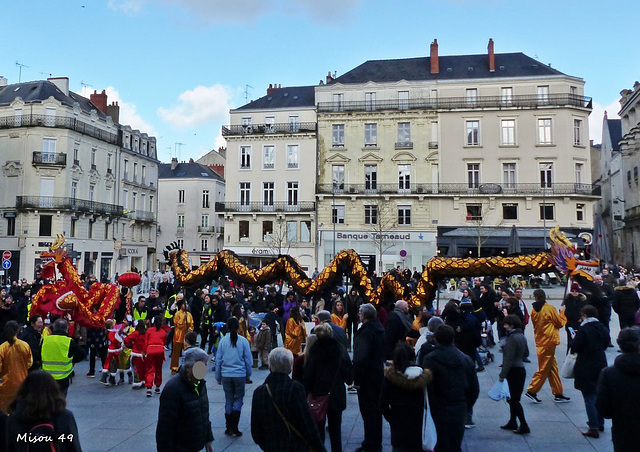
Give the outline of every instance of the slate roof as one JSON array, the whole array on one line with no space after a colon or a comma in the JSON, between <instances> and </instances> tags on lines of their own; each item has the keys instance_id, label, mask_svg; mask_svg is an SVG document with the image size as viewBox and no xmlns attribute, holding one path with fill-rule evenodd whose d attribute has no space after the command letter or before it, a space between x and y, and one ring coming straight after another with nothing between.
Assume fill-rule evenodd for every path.
<instances>
[{"instance_id":1,"label":"slate roof","mask_svg":"<svg viewBox=\"0 0 640 452\"><path fill-rule=\"evenodd\" d=\"M382 60L369 60L333 80L329 84L341 83L345 84L373 82L394 82L402 80L411 81L437 80L474 79L516 77L566 75L561 72L522 53L495 53L495 72L489 71L487 54L448 56L439 56L439 74L430 74L430 57Z\"/></svg>"},{"instance_id":2,"label":"slate roof","mask_svg":"<svg viewBox=\"0 0 640 452\"><path fill-rule=\"evenodd\" d=\"M613 150L619 150L619 142L622 138L622 128L621 119L607 119L607 127L611 142Z\"/></svg>"},{"instance_id":3,"label":"slate roof","mask_svg":"<svg viewBox=\"0 0 640 452\"><path fill-rule=\"evenodd\" d=\"M314 90L315 86L298 86L296 87L283 87L278 89L272 93L262 97L238 108L235 110L270 109L278 109L302 107L311 107L315 106L315 95Z\"/></svg>"},{"instance_id":4,"label":"slate roof","mask_svg":"<svg viewBox=\"0 0 640 452\"><path fill-rule=\"evenodd\" d=\"M158 179L175 179L179 178L190 179L197 178L206 179L206 178L224 182L223 178L215 172L205 165L193 162L194 163L178 163L173 171L171 168L171 164L162 163L158 165Z\"/></svg>"},{"instance_id":5,"label":"slate roof","mask_svg":"<svg viewBox=\"0 0 640 452\"><path fill-rule=\"evenodd\" d=\"M20 97L26 104L33 103L39 103L51 97L53 97L64 105L71 107L77 102L84 113L88 114L95 109L99 118L106 119L106 115L101 111L88 99L76 93L69 91L69 95L65 95L53 82L43 80L21 83L8 85L0 88L0 106L8 106L14 101L16 97Z\"/></svg>"}]
</instances>

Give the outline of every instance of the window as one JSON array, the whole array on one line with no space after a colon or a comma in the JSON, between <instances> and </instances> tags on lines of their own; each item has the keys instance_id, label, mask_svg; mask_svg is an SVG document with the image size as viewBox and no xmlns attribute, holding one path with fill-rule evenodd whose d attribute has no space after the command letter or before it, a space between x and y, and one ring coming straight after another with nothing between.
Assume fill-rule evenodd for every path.
<instances>
[{"instance_id":1,"label":"window","mask_svg":"<svg viewBox=\"0 0 640 452\"><path fill-rule=\"evenodd\" d=\"M582 146L583 145L582 136L582 120L580 119L574 119L574 125L573 129L574 133L574 145L578 146Z\"/></svg>"},{"instance_id":2,"label":"window","mask_svg":"<svg viewBox=\"0 0 640 452\"><path fill-rule=\"evenodd\" d=\"M79 152L80 142L76 141L74 142L73 157L74 163L75 165L79 165Z\"/></svg>"},{"instance_id":3,"label":"window","mask_svg":"<svg viewBox=\"0 0 640 452\"><path fill-rule=\"evenodd\" d=\"M182 204L183 203L185 202L185 190L181 189L183 190L178 190L178 203Z\"/></svg>"},{"instance_id":4,"label":"window","mask_svg":"<svg viewBox=\"0 0 640 452\"><path fill-rule=\"evenodd\" d=\"M243 126L248 126L252 125L252 117L248 116L244 117L243 116L241 120Z\"/></svg>"},{"instance_id":5,"label":"window","mask_svg":"<svg viewBox=\"0 0 640 452\"><path fill-rule=\"evenodd\" d=\"M584 217L585 204L579 204L576 204L576 220L582 222L580 221L584 221L585 215Z\"/></svg>"},{"instance_id":6,"label":"window","mask_svg":"<svg viewBox=\"0 0 640 452\"><path fill-rule=\"evenodd\" d=\"M89 187L89 201L92 202L94 201L95 189L95 185L91 184ZM133 197L133 210L135 210L135 196L136 194L134 192Z\"/></svg>"},{"instance_id":7,"label":"window","mask_svg":"<svg viewBox=\"0 0 640 452\"><path fill-rule=\"evenodd\" d=\"M89 221L88 228L88 238L93 238L94 228L94 222L91 218Z\"/></svg>"},{"instance_id":8,"label":"window","mask_svg":"<svg viewBox=\"0 0 640 452\"><path fill-rule=\"evenodd\" d=\"M300 241L303 242L310 242L311 240L311 221L301 221L300 224Z\"/></svg>"},{"instance_id":9,"label":"window","mask_svg":"<svg viewBox=\"0 0 640 452\"><path fill-rule=\"evenodd\" d=\"M128 195L129 191L127 189L123 189L123 190L122 206L125 210L126 211L128 207Z\"/></svg>"},{"instance_id":10,"label":"window","mask_svg":"<svg viewBox=\"0 0 640 452\"><path fill-rule=\"evenodd\" d=\"M201 226L204 228L208 228L209 224L209 215L202 215L201 220Z\"/></svg>"},{"instance_id":11,"label":"window","mask_svg":"<svg viewBox=\"0 0 640 452\"><path fill-rule=\"evenodd\" d=\"M468 163L467 166L468 188L478 188L480 181L480 163Z\"/></svg>"},{"instance_id":12,"label":"window","mask_svg":"<svg viewBox=\"0 0 640 452\"><path fill-rule=\"evenodd\" d=\"M503 219L506 220L518 220L518 204L516 203L504 203L503 205L502 203Z\"/></svg>"},{"instance_id":13,"label":"window","mask_svg":"<svg viewBox=\"0 0 640 452\"><path fill-rule=\"evenodd\" d=\"M471 106L475 106L477 103L478 94L477 89L473 88L475 89L466 89L466 97L467 105Z\"/></svg>"},{"instance_id":14,"label":"window","mask_svg":"<svg viewBox=\"0 0 640 452\"><path fill-rule=\"evenodd\" d=\"M263 241L268 242L273 240L273 221L269 220L264 220L262 224L262 229Z\"/></svg>"},{"instance_id":15,"label":"window","mask_svg":"<svg viewBox=\"0 0 640 452\"><path fill-rule=\"evenodd\" d=\"M544 118L542 119L538 119L538 144L544 145L548 145L553 143L552 138L552 118Z\"/></svg>"},{"instance_id":16,"label":"window","mask_svg":"<svg viewBox=\"0 0 640 452\"><path fill-rule=\"evenodd\" d=\"M56 138L43 138L43 148L42 163L55 163L56 142Z\"/></svg>"},{"instance_id":17,"label":"window","mask_svg":"<svg viewBox=\"0 0 640 452\"><path fill-rule=\"evenodd\" d=\"M208 190L203 190L202 193L202 208L209 208L210 206L210 191Z\"/></svg>"},{"instance_id":18,"label":"window","mask_svg":"<svg viewBox=\"0 0 640 452\"><path fill-rule=\"evenodd\" d=\"M150 195L149 200L149 212L154 212L154 196L152 195Z\"/></svg>"},{"instance_id":19,"label":"window","mask_svg":"<svg viewBox=\"0 0 640 452\"><path fill-rule=\"evenodd\" d=\"M365 173L365 190L377 190L377 165L365 165L364 169Z\"/></svg>"},{"instance_id":20,"label":"window","mask_svg":"<svg viewBox=\"0 0 640 452\"><path fill-rule=\"evenodd\" d=\"M583 180L583 176L584 164L582 163L575 163L575 180L576 184L581 184Z\"/></svg>"},{"instance_id":21,"label":"window","mask_svg":"<svg viewBox=\"0 0 640 452\"><path fill-rule=\"evenodd\" d=\"M287 221L286 224L286 236L287 242L293 242L297 241L297 221Z\"/></svg>"},{"instance_id":22,"label":"window","mask_svg":"<svg viewBox=\"0 0 640 452\"><path fill-rule=\"evenodd\" d=\"M299 169L299 145L287 145L287 169Z\"/></svg>"},{"instance_id":23,"label":"window","mask_svg":"<svg viewBox=\"0 0 640 452\"><path fill-rule=\"evenodd\" d=\"M398 107L400 110L404 110L408 109L409 105L409 92L407 91L399 91L398 94Z\"/></svg>"},{"instance_id":24,"label":"window","mask_svg":"<svg viewBox=\"0 0 640 452\"><path fill-rule=\"evenodd\" d=\"M365 110L370 111L374 110L376 105L375 106L376 100L376 93L374 92L366 92L365 95Z\"/></svg>"},{"instance_id":25,"label":"window","mask_svg":"<svg viewBox=\"0 0 640 452\"><path fill-rule=\"evenodd\" d=\"M22 108L14 108L14 127L20 127L22 123Z\"/></svg>"},{"instance_id":26,"label":"window","mask_svg":"<svg viewBox=\"0 0 640 452\"><path fill-rule=\"evenodd\" d=\"M540 104L547 104L549 101L549 86L545 85L546 86L538 86L537 89L538 100Z\"/></svg>"},{"instance_id":27,"label":"window","mask_svg":"<svg viewBox=\"0 0 640 452\"><path fill-rule=\"evenodd\" d=\"M112 201L111 188L106 188L105 191L105 202L107 203L111 203Z\"/></svg>"},{"instance_id":28,"label":"window","mask_svg":"<svg viewBox=\"0 0 640 452\"><path fill-rule=\"evenodd\" d=\"M549 188L552 186L552 182L553 164L551 163L540 163L539 166L540 180L541 188Z\"/></svg>"},{"instance_id":29,"label":"window","mask_svg":"<svg viewBox=\"0 0 640 452\"><path fill-rule=\"evenodd\" d=\"M201 251L208 251L208 239L201 239Z\"/></svg>"},{"instance_id":30,"label":"window","mask_svg":"<svg viewBox=\"0 0 640 452\"><path fill-rule=\"evenodd\" d=\"M503 178L503 182L504 188L509 188L511 189L516 188L517 177L516 174L516 163L503 163L502 166Z\"/></svg>"},{"instance_id":31,"label":"window","mask_svg":"<svg viewBox=\"0 0 640 452\"><path fill-rule=\"evenodd\" d=\"M251 190L251 183L249 182L240 182L239 187L240 205L245 206L249 206L250 204Z\"/></svg>"},{"instance_id":32,"label":"window","mask_svg":"<svg viewBox=\"0 0 640 452\"><path fill-rule=\"evenodd\" d=\"M271 145L263 146L263 169L275 169L275 146Z\"/></svg>"},{"instance_id":33,"label":"window","mask_svg":"<svg viewBox=\"0 0 640 452\"><path fill-rule=\"evenodd\" d=\"M107 172L110 173L111 171L112 155L113 154L109 153L107 155Z\"/></svg>"},{"instance_id":34,"label":"window","mask_svg":"<svg viewBox=\"0 0 640 452\"><path fill-rule=\"evenodd\" d=\"M411 142L410 123L406 122L398 123L398 136L397 141L399 146L408 146Z\"/></svg>"},{"instance_id":35,"label":"window","mask_svg":"<svg viewBox=\"0 0 640 452\"><path fill-rule=\"evenodd\" d=\"M128 165L129 161L126 159L124 159L123 166L123 178L126 180L128 180Z\"/></svg>"},{"instance_id":36,"label":"window","mask_svg":"<svg viewBox=\"0 0 640 452\"><path fill-rule=\"evenodd\" d=\"M138 163L134 162L133 167L133 180L136 181L137 181L138 175Z\"/></svg>"},{"instance_id":37,"label":"window","mask_svg":"<svg viewBox=\"0 0 640 452\"><path fill-rule=\"evenodd\" d=\"M344 165L332 165L332 187L334 191L339 190L344 190L345 178L345 169Z\"/></svg>"},{"instance_id":38,"label":"window","mask_svg":"<svg viewBox=\"0 0 640 452\"><path fill-rule=\"evenodd\" d=\"M479 146L479 120L471 120L466 122L466 146Z\"/></svg>"},{"instance_id":39,"label":"window","mask_svg":"<svg viewBox=\"0 0 640 452\"><path fill-rule=\"evenodd\" d=\"M513 100L513 88L511 87L502 87L501 90L501 101L502 105L509 106L512 104Z\"/></svg>"},{"instance_id":40,"label":"window","mask_svg":"<svg viewBox=\"0 0 640 452\"><path fill-rule=\"evenodd\" d=\"M377 146L377 124L373 123L365 124L365 147L373 147Z\"/></svg>"},{"instance_id":41,"label":"window","mask_svg":"<svg viewBox=\"0 0 640 452\"><path fill-rule=\"evenodd\" d=\"M411 186L411 165L398 165L398 189L402 191L406 191L410 190Z\"/></svg>"},{"instance_id":42,"label":"window","mask_svg":"<svg viewBox=\"0 0 640 452\"><path fill-rule=\"evenodd\" d=\"M299 183L296 181L292 182L287 182L287 206L298 206L299 188Z\"/></svg>"},{"instance_id":43,"label":"window","mask_svg":"<svg viewBox=\"0 0 640 452\"><path fill-rule=\"evenodd\" d=\"M72 181L71 188L71 197L74 202L77 197L77 192L78 182L76 181Z\"/></svg>"},{"instance_id":44,"label":"window","mask_svg":"<svg viewBox=\"0 0 640 452\"><path fill-rule=\"evenodd\" d=\"M179 228L183 228L185 223L185 216L183 215L178 215L177 218L177 225Z\"/></svg>"},{"instance_id":45,"label":"window","mask_svg":"<svg viewBox=\"0 0 640 452\"><path fill-rule=\"evenodd\" d=\"M240 149L240 169L251 169L251 147L247 146L241 146Z\"/></svg>"},{"instance_id":46,"label":"window","mask_svg":"<svg viewBox=\"0 0 640 452\"><path fill-rule=\"evenodd\" d=\"M411 206L409 205L399 205L398 208L398 225L411 225Z\"/></svg>"},{"instance_id":47,"label":"window","mask_svg":"<svg viewBox=\"0 0 640 452\"><path fill-rule=\"evenodd\" d=\"M135 213L136 207L137 192L133 192L132 195L132 202L131 211ZM90 188L90 193L92 196L92 191Z\"/></svg>"},{"instance_id":48,"label":"window","mask_svg":"<svg viewBox=\"0 0 640 452\"><path fill-rule=\"evenodd\" d=\"M272 206L274 205L274 201L275 183L273 182L263 182L263 204L266 206Z\"/></svg>"},{"instance_id":49,"label":"window","mask_svg":"<svg viewBox=\"0 0 640 452\"><path fill-rule=\"evenodd\" d=\"M108 240L109 238L109 224L105 223L104 228L104 240ZM151 232L151 228L149 228L150 233ZM151 241L151 237L150 236L149 241Z\"/></svg>"},{"instance_id":50,"label":"window","mask_svg":"<svg viewBox=\"0 0 640 452\"><path fill-rule=\"evenodd\" d=\"M482 205L480 204L466 204L466 220L469 221L482 221Z\"/></svg>"},{"instance_id":51,"label":"window","mask_svg":"<svg viewBox=\"0 0 640 452\"><path fill-rule=\"evenodd\" d=\"M638 184L638 166L635 166L633 171L635 183Z\"/></svg>"},{"instance_id":52,"label":"window","mask_svg":"<svg viewBox=\"0 0 640 452\"><path fill-rule=\"evenodd\" d=\"M540 204L540 219L543 220L555 220L555 205L553 204Z\"/></svg>"},{"instance_id":53,"label":"window","mask_svg":"<svg viewBox=\"0 0 640 452\"><path fill-rule=\"evenodd\" d=\"M515 119L501 119L501 137L502 145L507 146L512 146L516 145L516 138L515 131L516 124Z\"/></svg>"},{"instance_id":54,"label":"window","mask_svg":"<svg viewBox=\"0 0 640 452\"><path fill-rule=\"evenodd\" d=\"M364 208L364 212L365 216L364 219L364 223L368 225L376 225L378 222L378 206L376 205L365 205Z\"/></svg>"},{"instance_id":55,"label":"window","mask_svg":"<svg viewBox=\"0 0 640 452\"><path fill-rule=\"evenodd\" d=\"M16 226L16 218L14 217L9 217L5 220L7 220L7 231L6 235L9 236L15 236Z\"/></svg>"},{"instance_id":56,"label":"window","mask_svg":"<svg viewBox=\"0 0 640 452\"><path fill-rule=\"evenodd\" d=\"M340 93L338 94L333 94L333 109L336 111L342 111L344 107L344 94Z\"/></svg>"},{"instance_id":57,"label":"window","mask_svg":"<svg viewBox=\"0 0 640 452\"><path fill-rule=\"evenodd\" d=\"M630 169L627 173L627 181L629 186L631 186L631 179L632 181L631 175L631 171Z\"/></svg>"},{"instance_id":58,"label":"window","mask_svg":"<svg viewBox=\"0 0 640 452\"><path fill-rule=\"evenodd\" d=\"M142 183L146 183L146 166L144 165L142 165L141 174L141 179Z\"/></svg>"},{"instance_id":59,"label":"window","mask_svg":"<svg viewBox=\"0 0 640 452\"><path fill-rule=\"evenodd\" d=\"M47 106L45 110L45 118L44 125L48 127L52 127L56 125L55 124L56 108Z\"/></svg>"},{"instance_id":60,"label":"window","mask_svg":"<svg viewBox=\"0 0 640 452\"><path fill-rule=\"evenodd\" d=\"M70 231L70 237L77 237L77 222L78 220L72 218L71 220Z\"/></svg>"},{"instance_id":61,"label":"window","mask_svg":"<svg viewBox=\"0 0 640 452\"><path fill-rule=\"evenodd\" d=\"M577 96L578 92L577 94L577 87L573 86L570 86L570 95L573 96Z\"/></svg>"},{"instance_id":62,"label":"window","mask_svg":"<svg viewBox=\"0 0 640 452\"><path fill-rule=\"evenodd\" d=\"M184 239L177 239L176 241L179 249L184 249Z\"/></svg>"},{"instance_id":63,"label":"window","mask_svg":"<svg viewBox=\"0 0 640 452\"><path fill-rule=\"evenodd\" d=\"M51 236L52 228L52 215L39 215L39 236L43 237L47 237Z\"/></svg>"},{"instance_id":64,"label":"window","mask_svg":"<svg viewBox=\"0 0 640 452\"><path fill-rule=\"evenodd\" d=\"M332 208L332 224L344 224L345 222L345 206L343 205L333 205Z\"/></svg>"},{"instance_id":65,"label":"window","mask_svg":"<svg viewBox=\"0 0 640 452\"><path fill-rule=\"evenodd\" d=\"M290 115L289 118L289 128L290 132L299 132L300 130L300 123L299 116L295 115Z\"/></svg>"},{"instance_id":66,"label":"window","mask_svg":"<svg viewBox=\"0 0 640 452\"><path fill-rule=\"evenodd\" d=\"M269 125L271 126L276 124L276 120L275 116L265 116L264 121L265 125Z\"/></svg>"},{"instance_id":67,"label":"window","mask_svg":"<svg viewBox=\"0 0 640 452\"><path fill-rule=\"evenodd\" d=\"M243 220L244 221L239 221L239 236L240 240L247 239L249 238L249 221Z\"/></svg>"},{"instance_id":68,"label":"window","mask_svg":"<svg viewBox=\"0 0 640 452\"><path fill-rule=\"evenodd\" d=\"M91 168L94 169L96 168L96 154L97 150L96 148L92 148L91 151ZM134 173L135 175L135 170L136 164L134 164Z\"/></svg>"},{"instance_id":69,"label":"window","mask_svg":"<svg viewBox=\"0 0 640 452\"><path fill-rule=\"evenodd\" d=\"M345 128L344 124L334 124L332 127L333 131L332 136L332 147L344 147L345 143Z\"/></svg>"}]
</instances>

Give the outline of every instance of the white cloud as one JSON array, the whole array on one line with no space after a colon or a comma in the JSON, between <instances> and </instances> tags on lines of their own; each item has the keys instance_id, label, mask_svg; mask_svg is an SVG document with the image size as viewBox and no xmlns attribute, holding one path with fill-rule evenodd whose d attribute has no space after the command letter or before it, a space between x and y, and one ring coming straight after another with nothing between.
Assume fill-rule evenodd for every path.
<instances>
[{"instance_id":1,"label":"white cloud","mask_svg":"<svg viewBox=\"0 0 640 452\"><path fill-rule=\"evenodd\" d=\"M119 123L125 125L130 125L133 129L137 129L141 132L146 133L151 136L156 136L157 134L151 125L141 117L137 111L137 107L135 104L128 102L122 100L118 91L113 86L106 87L107 101L109 105L113 102L117 102L120 108L120 112ZM84 86L81 92L84 97L89 98L94 89Z\"/></svg>"},{"instance_id":2,"label":"white cloud","mask_svg":"<svg viewBox=\"0 0 640 452\"><path fill-rule=\"evenodd\" d=\"M215 140L214 145L214 149L217 150L222 147L226 148L227 144L226 139L225 140L223 136L221 130Z\"/></svg>"},{"instance_id":3,"label":"white cloud","mask_svg":"<svg viewBox=\"0 0 640 452\"><path fill-rule=\"evenodd\" d=\"M609 119L619 119L617 113L620 109L620 103L616 100L605 106L594 101L592 111L589 117L589 133L590 137L594 142L594 144L598 144L602 142L602 126L604 114L606 110Z\"/></svg>"},{"instance_id":4,"label":"white cloud","mask_svg":"<svg viewBox=\"0 0 640 452\"><path fill-rule=\"evenodd\" d=\"M178 99L178 103L168 108L160 107L157 111L158 116L163 120L177 129L191 128L214 123L222 123L227 120L229 111L232 107L231 104L232 90L226 86L217 84L209 87L202 86L198 86L192 90L186 91L179 95Z\"/></svg>"},{"instance_id":5,"label":"white cloud","mask_svg":"<svg viewBox=\"0 0 640 452\"><path fill-rule=\"evenodd\" d=\"M138 14L142 9L143 5L149 0L109 0L107 3L108 7L116 11L124 13L124 14L133 16Z\"/></svg>"}]
</instances>

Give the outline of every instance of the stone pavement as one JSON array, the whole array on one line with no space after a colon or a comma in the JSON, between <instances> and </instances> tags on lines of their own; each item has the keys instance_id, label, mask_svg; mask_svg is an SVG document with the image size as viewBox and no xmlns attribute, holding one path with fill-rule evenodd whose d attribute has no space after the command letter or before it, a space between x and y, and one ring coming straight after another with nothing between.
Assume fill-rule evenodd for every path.
<instances>
[{"instance_id":1,"label":"stone pavement","mask_svg":"<svg viewBox=\"0 0 640 452\"><path fill-rule=\"evenodd\" d=\"M555 404L548 383L538 395L544 402L536 406L523 398L523 405L532 433L521 436L499 428L508 418L508 406L503 402L496 402L487 397L487 392L498 378L501 354L495 349L496 362L487 365L487 371L478 375L481 389L480 396L474 408L476 428L466 431L463 446L464 451L494 452L503 451L592 451L608 452L613 450L610 433L611 422L607 419L605 431L599 439L587 439L580 434L586 427L587 419L581 393L573 388L573 380L564 380L565 395L571 397L571 403ZM76 365L76 376L69 391L67 407L75 413L83 450L100 452L121 450L155 451L155 434L159 397L146 398L145 391L132 391L130 385L107 387L100 384L98 378L85 378L89 362ZM215 439L214 451L250 451L259 449L252 441L250 431L250 409L253 389L262 383L268 372L254 369L253 384L247 385L240 427L244 434L241 438L231 438L224 435L224 396L221 386L217 385L211 370L206 377L210 403L210 414ZM356 395L348 394L348 408L343 414L342 434L345 452L356 450L363 438L363 428ZM532 326L528 326L526 333L530 347L532 363L527 365L527 384L537 368ZM552 305L559 306L564 289L557 287L547 290ZM383 421L383 445L385 451L391 451L389 426ZM557 350L558 361L561 367L566 349L564 332L561 333L563 343ZM614 341L619 330L617 317L614 313L611 324ZM607 352L609 364L613 363L617 348L609 348ZM527 289L524 294L529 308L531 290ZM170 378L166 361L164 381ZM446 301L446 292L440 297ZM326 444L329 448L328 434Z\"/></svg>"}]
</instances>

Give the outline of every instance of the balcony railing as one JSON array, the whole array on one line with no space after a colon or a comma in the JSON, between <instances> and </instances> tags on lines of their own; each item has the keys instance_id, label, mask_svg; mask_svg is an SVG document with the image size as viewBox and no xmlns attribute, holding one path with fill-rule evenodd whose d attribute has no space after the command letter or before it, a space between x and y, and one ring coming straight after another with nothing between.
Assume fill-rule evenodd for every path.
<instances>
[{"instance_id":1,"label":"balcony railing","mask_svg":"<svg viewBox=\"0 0 640 452\"><path fill-rule=\"evenodd\" d=\"M568 93L561 93L542 96L536 94L528 95L517 95L507 98L500 96L480 96L471 100L464 97L456 97L424 98L405 100L388 100L364 101L318 102L318 112L335 112L389 110L408 110L423 109L446 110L457 109L500 108L528 108L551 107L567 107L592 108L592 98Z\"/></svg>"},{"instance_id":2,"label":"balcony railing","mask_svg":"<svg viewBox=\"0 0 640 452\"><path fill-rule=\"evenodd\" d=\"M181 236L182 235L184 234L185 230L184 226L177 226L176 233L176 234Z\"/></svg>"},{"instance_id":3,"label":"balcony railing","mask_svg":"<svg viewBox=\"0 0 640 452\"><path fill-rule=\"evenodd\" d=\"M63 197L29 196L16 196L16 208L22 210L68 210L78 212L92 213L113 216L124 216L124 210L122 206L75 198Z\"/></svg>"},{"instance_id":4,"label":"balcony railing","mask_svg":"<svg viewBox=\"0 0 640 452\"><path fill-rule=\"evenodd\" d=\"M228 125L222 127L222 136L247 135L276 134L309 133L316 133L316 122L303 122L301 123L285 123L263 124L239 125Z\"/></svg>"},{"instance_id":5,"label":"balcony railing","mask_svg":"<svg viewBox=\"0 0 640 452\"><path fill-rule=\"evenodd\" d=\"M303 201L293 205L286 202L276 202L272 203L253 202L246 204L238 202L234 202L216 203L216 210L218 210L218 204L221 204L224 212L309 212L315 210L315 202L311 201Z\"/></svg>"},{"instance_id":6,"label":"balcony railing","mask_svg":"<svg viewBox=\"0 0 640 452\"><path fill-rule=\"evenodd\" d=\"M154 212L144 211L139 211L135 210L137 211L131 211L126 214L128 218L144 222L151 222L155 221L156 216L155 216Z\"/></svg>"},{"instance_id":7,"label":"balcony railing","mask_svg":"<svg viewBox=\"0 0 640 452\"><path fill-rule=\"evenodd\" d=\"M33 151L33 159L32 164L37 165L66 166L66 162L67 156L65 153L53 153L38 151Z\"/></svg>"},{"instance_id":8,"label":"balcony railing","mask_svg":"<svg viewBox=\"0 0 640 452\"><path fill-rule=\"evenodd\" d=\"M395 149L412 149L413 147L413 142L396 142L395 145Z\"/></svg>"},{"instance_id":9,"label":"balcony railing","mask_svg":"<svg viewBox=\"0 0 640 452\"><path fill-rule=\"evenodd\" d=\"M406 185L392 184L319 184L316 191L321 194L353 195L364 194L404 194L449 195L495 195L499 194L512 195L595 195L593 184L564 183L556 183L544 188L538 183L523 183L507 184L487 183L472 187L465 183L422 183Z\"/></svg>"},{"instance_id":10,"label":"balcony railing","mask_svg":"<svg viewBox=\"0 0 640 452\"><path fill-rule=\"evenodd\" d=\"M62 128L76 131L112 144L116 144L118 140L118 134L106 131L96 126L72 117L58 116L51 116L40 114L23 114L21 115L16 115L0 117L0 129L14 128L19 127L34 127L39 126L43 127Z\"/></svg>"},{"instance_id":11,"label":"balcony railing","mask_svg":"<svg viewBox=\"0 0 640 452\"><path fill-rule=\"evenodd\" d=\"M215 232L215 226L198 226L198 232L202 233L211 234Z\"/></svg>"}]
</instances>

